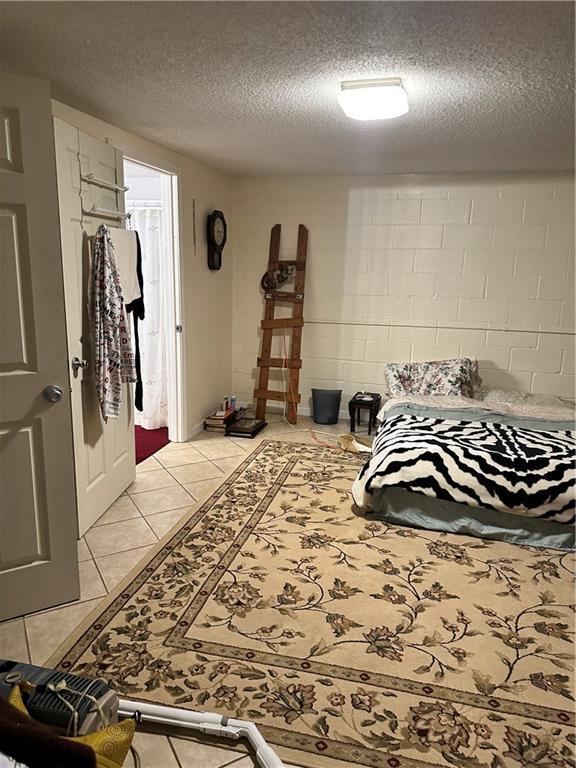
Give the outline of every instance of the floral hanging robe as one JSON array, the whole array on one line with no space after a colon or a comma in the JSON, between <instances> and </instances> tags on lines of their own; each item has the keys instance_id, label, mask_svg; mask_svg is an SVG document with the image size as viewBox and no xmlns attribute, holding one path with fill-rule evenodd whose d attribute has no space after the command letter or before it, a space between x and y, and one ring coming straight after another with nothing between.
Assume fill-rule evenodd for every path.
<instances>
[{"instance_id":1,"label":"floral hanging robe","mask_svg":"<svg viewBox=\"0 0 576 768\"><path fill-rule=\"evenodd\" d=\"M93 240L92 251L92 272L91 303L94 345L94 356L96 387L102 415L105 422L110 418L115 418L119 416L122 398L122 382L136 382L135 361L124 306L118 270L115 262L113 245L108 228L101 223Z\"/></svg>"}]
</instances>

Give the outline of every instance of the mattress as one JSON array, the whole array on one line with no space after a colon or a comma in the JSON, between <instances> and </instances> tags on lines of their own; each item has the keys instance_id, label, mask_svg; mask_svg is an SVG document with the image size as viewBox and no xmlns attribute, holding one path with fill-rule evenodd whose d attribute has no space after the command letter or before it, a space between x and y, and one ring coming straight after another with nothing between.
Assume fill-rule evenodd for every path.
<instances>
[{"instance_id":1,"label":"mattress","mask_svg":"<svg viewBox=\"0 0 576 768\"><path fill-rule=\"evenodd\" d=\"M399 488L391 487L377 490L372 497L372 503L367 513L377 519L391 523L429 530L475 536L481 538L508 542L523 545L564 550L573 550L576 546L576 528L572 525L567 525L544 520L539 518L524 518L492 510L471 507L466 505L440 500Z\"/></svg>"},{"instance_id":2,"label":"mattress","mask_svg":"<svg viewBox=\"0 0 576 768\"><path fill-rule=\"evenodd\" d=\"M353 495L357 505L392 522L443 531L457 532L531 545L573 549L576 475L574 464L575 433L571 410L561 409L548 413L540 406L538 419L523 406L520 413L507 406L494 410L466 398L402 398L388 403L380 414L384 420L374 443L373 453L354 482Z\"/></svg>"}]
</instances>

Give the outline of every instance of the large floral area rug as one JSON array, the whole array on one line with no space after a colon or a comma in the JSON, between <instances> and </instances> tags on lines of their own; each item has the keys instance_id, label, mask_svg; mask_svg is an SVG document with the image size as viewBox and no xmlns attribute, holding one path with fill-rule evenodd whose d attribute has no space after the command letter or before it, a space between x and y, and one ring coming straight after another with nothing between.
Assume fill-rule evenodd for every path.
<instances>
[{"instance_id":1,"label":"large floral area rug","mask_svg":"<svg viewBox=\"0 0 576 768\"><path fill-rule=\"evenodd\" d=\"M574 606L571 554L399 527L365 517L353 508L349 491L361 460L356 456L317 446L264 442L206 502L161 542L145 564L130 576L58 655L59 668L106 678L118 692L131 698L215 712L252 720L286 761L315 767L360 766L420 768L434 766L533 766L551 768L574 765L572 653Z\"/></svg>"}]
</instances>

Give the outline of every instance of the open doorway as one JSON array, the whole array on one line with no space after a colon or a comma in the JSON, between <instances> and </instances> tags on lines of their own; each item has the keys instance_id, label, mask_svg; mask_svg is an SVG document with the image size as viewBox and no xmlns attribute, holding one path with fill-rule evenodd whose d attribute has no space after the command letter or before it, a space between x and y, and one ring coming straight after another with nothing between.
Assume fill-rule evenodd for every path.
<instances>
[{"instance_id":1,"label":"open doorway","mask_svg":"<svg viewBox=\"0 0 576 768\"><path fill-rule=\"evenodd\" d=\"M135 407L136 462L140 463L171 441L185 440L181 397L182 389L182 364L180 305L180 269L178 248L177 201L177 176L126 157L124 161L124 175L126 187L125 206L130 216L130 226L137 231L141 246L145 317L138 325L138 337L142 376L142 395L141 410Z\"/></svg>"}]
</instances>

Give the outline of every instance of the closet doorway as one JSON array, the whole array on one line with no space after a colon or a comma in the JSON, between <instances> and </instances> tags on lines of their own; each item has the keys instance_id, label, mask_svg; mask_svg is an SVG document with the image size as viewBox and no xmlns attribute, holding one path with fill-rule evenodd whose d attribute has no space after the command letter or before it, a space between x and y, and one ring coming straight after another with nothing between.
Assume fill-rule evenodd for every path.
<instances>
[{"instance_id":1,"label":"closet doorway","mask_svg":"<svg viewBox=\"0 0 576 768\"><path fill-rule=\"evenodd\" d=\"M169 442L185 440L183 397L183 365L179 244L177 175L129 158L124 158L124 178L126 187L125 208L130 215L129 226L138 233L141 246L145 317L138 325L139 347L142 375L142 411L135 409L134 415L137 464L143 461Z\"/></svg>"}]
</instances>

